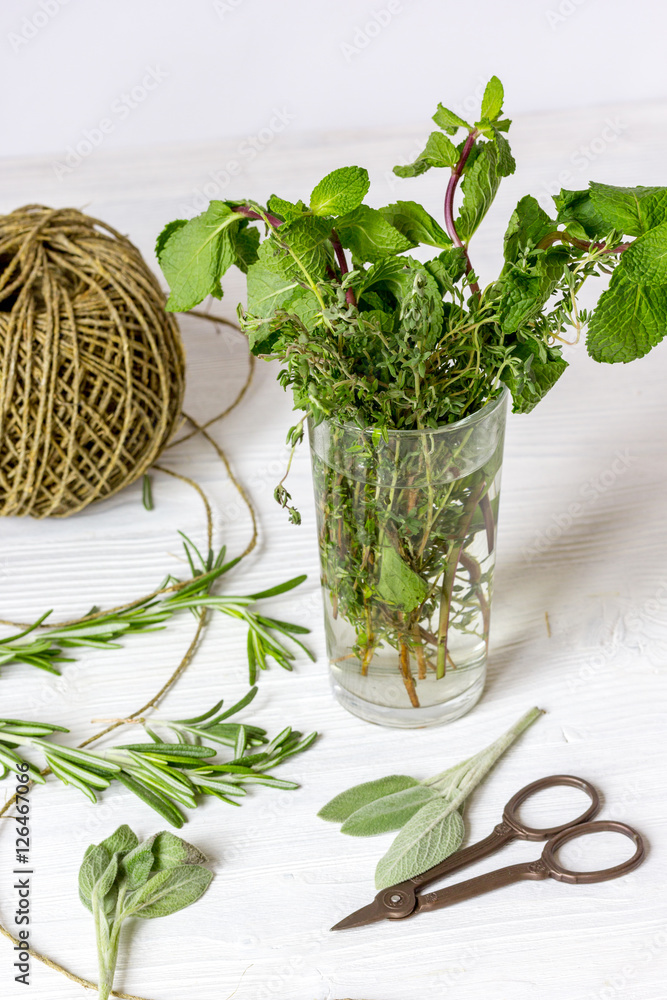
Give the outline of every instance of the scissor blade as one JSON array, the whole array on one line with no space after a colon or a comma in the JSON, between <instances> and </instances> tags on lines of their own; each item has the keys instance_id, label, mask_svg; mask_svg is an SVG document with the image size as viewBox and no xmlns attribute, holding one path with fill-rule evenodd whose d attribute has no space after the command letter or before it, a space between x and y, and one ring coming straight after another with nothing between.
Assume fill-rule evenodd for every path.
<instances>
[{"instance_id":1,"label":"scissor blade","mask_svg":"<svg viewBox=\"0 0 667 1000\"><path fill-rule=\"evenodd\" d=\"M346 929L366 925L386 918L386 909L375 900L372 903L355 911L339 922L331 928L332 931Z\"/></svg>"}]
</instances>

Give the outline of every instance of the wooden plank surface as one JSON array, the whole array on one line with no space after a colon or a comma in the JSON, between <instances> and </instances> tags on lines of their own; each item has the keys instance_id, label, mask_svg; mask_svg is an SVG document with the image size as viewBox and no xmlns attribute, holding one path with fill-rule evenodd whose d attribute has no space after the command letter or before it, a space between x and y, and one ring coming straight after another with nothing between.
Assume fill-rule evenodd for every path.
<instances>
[{"instance_id":1,"label":"wooden plank surface","mask_svg":"<svg viewBox=\"0 0 667 1000\"><path fill-rule=\"evenodd\" d=\"M314 749L282 768L304 786L294 794L259 788L239 810L209 801L193 814L183 833L211 857L217 878L196 910L126 929L116 987L154 1000L223 999L238 987L237 1000L455 998L461 1000L661 1000L667 997L665 662L667 658L667 346L633 365L609 368L592 363L581 344L566 351L572 368L532 415L510 417L506 450L489 678L484 698L471 714L447 728L405 733L371 727L340 710L329 692L321 617L314 518L307 450L297 453L289 488L303 513L303 526L292 527L271 498L286 457L285 433L292 420L290 401L275 382L276 368L261 363L244 404L213 430L257 506L261 525L259 549L234 573L234 587L247 593L301 571L310 574L307 585L273 603L285 617L312 625L316 665L301 659L291 677L276 667L260 678L260 693L249 716L274 732L286 724L323 734ZM604 815L636 824L652 845L647 863L627 879L593 886L529 883L420 919L330 935L329 926L373 897L373 867L391 838L351 839L315 817L320 804L352 783L398 770L425 777L481 748L534 703L548 712L504 758L490 781L475 794L467 816L469 842L489 832L509 795L526 782L553 772L583 774L604 792ZM388 171L413 155L423 133L300 134L289 127L226 184L224 164L238 156L238 143L113 153L100 149L59 180L49 159L3 162L0 212L31 202L81 207L129 234L151 261L154 238L164 222L194 208L203 186L211 196L303 197L333 167L356 162L371 169L374 203L416 197L438 216L442 179L434 172L414 182L398 182ZM177 529L203 541L202 505L189 486L154 475L155 511L143 510L139 485L67 521L8 520L0 523L0 614L27 621L51 607L59 618L84 613L92 603L109 606L150 591L168 571L183 572ZM664 183L667 105L654 103L518 118L513 130L519 174L507 181L471 252L485 282L497 270L502 232L516 199L530 190L546 204L550 188L584 186L590 177L612 183ZM127 793L111 789L95 807L75 791L50 783L32 793L35 871L33 945L80 975L96 977L92 921L77 899L76 874L84 848L127 821L144 836L164 825ZM132 638L117 652L84 651L57 679L23 666L7 666L0 679L0 713L68 724L76 741L92 732L92 718L130 713L159 688L190 642L193 620L182 616L163 632ZM181 323L188 353L188 408L202 419L227 406L244 381L248 360L242 338L186 317ZM243 630L224 620L213 620L189 671L163 705L164 715L192 715L220 697L237 697L247 688ZM249 521L211 448L197 439L168 453L169 466L200 481L212 500L217 540L239 553L249 536ZM31 1000L65 1000L85 993L59 975L33 963ZM13 921L11 823L0 827L0 920ZM12 980L10 945L0 939L0 994L13 998L25 995ZM539 846L519 843L503 851L502 864L537 857ZM220 312L233 317L242 281L230 277Z\"/></svg>"}]
</instances>

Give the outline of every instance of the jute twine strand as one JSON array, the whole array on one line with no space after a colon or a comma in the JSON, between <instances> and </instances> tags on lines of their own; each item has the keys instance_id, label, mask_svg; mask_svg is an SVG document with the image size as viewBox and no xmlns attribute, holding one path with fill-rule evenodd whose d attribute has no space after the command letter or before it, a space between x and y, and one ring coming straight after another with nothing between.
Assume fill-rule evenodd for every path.
<instances>
[{"instance_id":1,"label":"jute twine strand","mask_svg":"<svg viewBox=\"0 0 667 1000\"><path fill-rule=\"evenodd\" d=\"M164 310L164 293L134 244L113 228L74 209L53 209L31 204L0 218L0 515L66 516L103 497L108 497L139 477L157 458L173 431L181 409L184 386L185 361L176 319Z\"/></svg>"}]
</instances>

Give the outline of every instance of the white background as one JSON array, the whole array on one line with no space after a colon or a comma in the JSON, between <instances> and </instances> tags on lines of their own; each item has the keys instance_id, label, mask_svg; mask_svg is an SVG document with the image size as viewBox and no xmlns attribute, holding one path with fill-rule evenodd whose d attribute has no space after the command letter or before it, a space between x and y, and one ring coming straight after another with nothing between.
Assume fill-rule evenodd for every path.
<instances>
[{"instance_id":1,"label":"white background","mask_svg":"<svg viewBox=\"0 0 667 1000\"><path fill-rule=\"evenodd\" d=\"M323 130L418 124L427 121L439 99L463 110L493 72L504 81L512 113L636 100L653 101L667 97L664 51L667 11L652 0L436 0L200 0L41 0L4 0L0 6L0 137L4 155L62 152L109 114L114 102L140 84L148 68L158 68L167 76L126 118L111 114L116 128L104 141L109 148L252 135L267 125L276 107L293 114L293 128Z\"/></svg>"},{"instance_id":2,"label":"white background","mask_svg":"<svg viewBox=\"0 0 667 1000\"><path fill-rule=\"evenodd\" d=\"M608 367L592 363L581 344L566 351L572 367L533 414L508 420L488 688L475 710L448 728L404 733L370 727L341 711L328 692L307 450L297 454L290 487L305 517L301 528L290 527L270 496L285 463L284 435L293 415L271 367L262 365L243 405L213 430L260 510L260 545L229 582L230 589L250 593L302 570L310 575L304 588L271 604L272 613L310 625L317 664L300 660L292 677L275 668L261 678L259 696L244 718L276 732L286 723L323 734L314 748L282 769L303 787L288 795L261 788L238 811L211 801L193 813L183 833L209 855L216 877L207 895L189 912L127 928L119 964L118 988L155 1000L223 1000L238 986L237 1000L666 1000L667 770L665 766L667 478L667 343L634 365ZM583 188L590 178L618 184L666 183L667 111L664 88L664 15L657 6L588 0L570 7L544 3L403 3L404 10L349 62L341 49L382 5L244 2L220 18L211 4L70 2L16 52L8 36L39 11L38 3L2 4L3 87L0 213L29 202L81 206L130 235L151 262L155 235L167 219L197 211L208 196L301 197L332 167L355 162L370 168L373 204L414 197L440 217L443 178L434 171L415 181L397 181L389 168L419 150L438 99L460 107L492 71L505 79L518 172L506 181L470 252L485 281L497 271L502 234L516 199L530 190L544 202L561 185ZM584 775L603 791L603 814L637 825L651 845L647 863L629 878L599 885L524 884L423 918L333 935L327 927L373 897L373 869L392 837L351 840L315 816L324 801L351 783L401 770L425 778L480 749L534 703L548 710L474 795L467 817L469 843L490 832L506 799L524 783L555 771ZM51 606L60 619L83 613L94 602L109 607L150 591L167 572L182 573L177 528L203 541L201 506L189 488L155 475L155 511L143 510L139 484L64 522L8 519L0 524L0 616L31 620ZM145 837L165 824L128 793L112 789L97 806L51 781L32 793L35 872L33 946L83 976L95 978L92 920L77 898L76 874L84 848L126 821ZM184 615L163 632L128 640L120 651L86 651L56 679L26 666L5 666L0 677L0 715L60 721L78 743L97 728L91 719L132 712L161 686L191 640L193 622ZM160 710L168 717L195 715L221 696L234 700L247 690L243 629L214 618L193 664ZM190 317L180 321L188 354L188 408L202 420L230 403L245 378L247 350L243 340ZM167 454L170 466L201 481L212 501L217 542L241 552L249 525L209 446L196 440ZM0 938L0 994L4 1000L77 1000L83 990L35 962L29 991L12 983L10 945ZM0 829L0 922L12 920L11 833ZM115 112L150 67L169 74L134 107ZM90 152L65 159L105 117L114 126ZM276 109L295 117L251 154L248 138L265 135ZM230 273L218 311L232 317L243 283ZM518 843L497 859L499 865L536 857L540 846ZM224 176L230 161L240 165L236 178Z\"/></svg>"}]
</instances>

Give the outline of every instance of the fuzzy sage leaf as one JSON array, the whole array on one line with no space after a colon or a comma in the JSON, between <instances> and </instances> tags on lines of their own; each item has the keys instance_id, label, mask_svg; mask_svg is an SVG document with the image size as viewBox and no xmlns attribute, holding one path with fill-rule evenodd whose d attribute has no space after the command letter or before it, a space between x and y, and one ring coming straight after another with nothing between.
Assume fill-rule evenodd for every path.
<instances>
[{"instance_id":1,"label":"fuzzy sage leaf","mask_svg":"<svg viewBox=\"0 0 667 1000\"><path fill-rule=\"evenodd\" d=\"M319 818L335 822L343 822L355 812L366 805L384 797L420 784L416 779L406 775L390 775L390 776L357 785L339 794L322 807L318 813Z\"/></svg>"},{"instance_id":2,"label":"fuzzy sage leaf","mask_svg":"<svg viewBox=\"0 0 667 1000\"><path fill-rule=\"evenodd\" d=\"M425 787L437 793L438 798L428 802L408 820L376 867L376 888L381 889L417 875L443 860L460 847L464 834L463 822L459 810L469 795L485 777L517 737L543 713L540 709L533 708L523 716L495 742L469 759L424 782Z\"/></svg>"},{"instance_id":3,"label":"fuzzy sage leaf","mask_svg":"<svg viewBox=\"0 0 667 1000\"><path fill-rule=\"evenodd\" d=\"M108 1000L112 990L123 921L129 917L154 918L171 914L196 902L208 888L213 876L209 869L202 867L206 859L195 847L166 831L155 835L142 843L126 824L99 845L92 845L86 850L79 874L79 893L82 901L94 915L98 953L100 1000Z\"/></svg>"}]
</instances>

